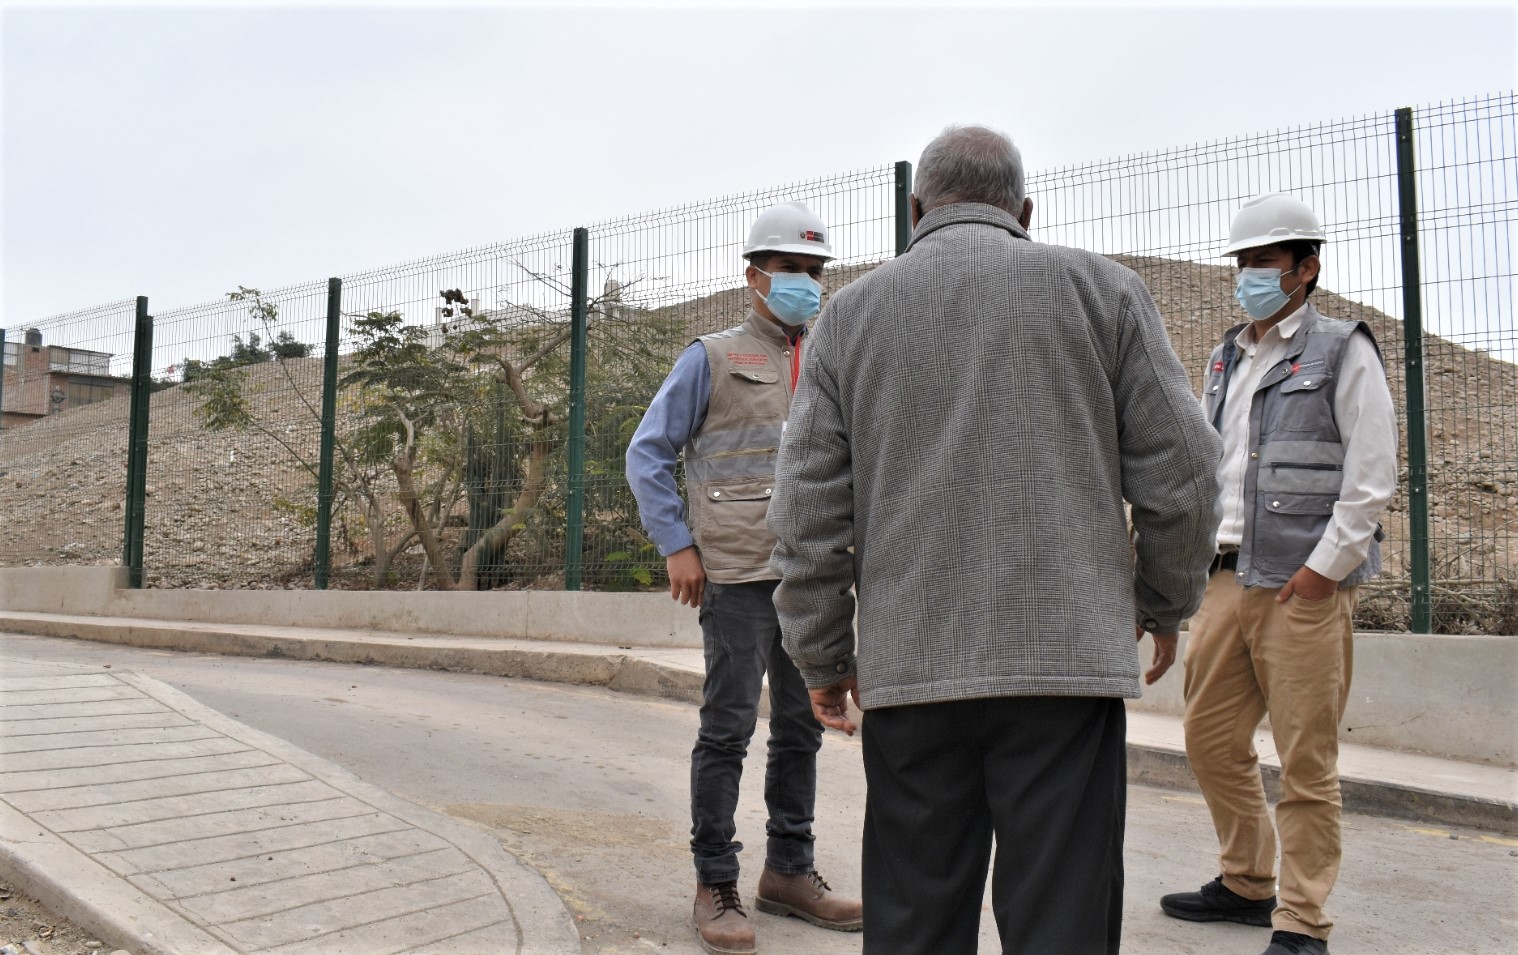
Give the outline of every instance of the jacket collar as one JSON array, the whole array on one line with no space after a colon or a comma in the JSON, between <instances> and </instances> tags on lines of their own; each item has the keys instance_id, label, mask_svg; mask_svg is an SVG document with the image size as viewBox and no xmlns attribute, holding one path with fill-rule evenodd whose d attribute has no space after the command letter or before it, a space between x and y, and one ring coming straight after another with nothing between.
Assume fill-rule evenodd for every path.
<instances>
[{"instance_id":1,"label":"jacket collar","mask_svg":"<svg viewBox=\"0 0 1518 955\"><path fill-rule=\"evenodd\" d=\"M1017 238L1030 240L1029 234L1011 214L1000 208L984 203L964 202L940 206L926 213L918 222L908 246L908 251L925 236L944 227L961 224L984 224L1004 229Z\"/></svg>"},{"instance_id":2,"label":"jacket collar","mask_svg":"<svg viewBox=\"0 0 1518 955\"><path fill-rule=\"evenodd\" d=\"M1310 333L1315 325L1323 319L1309 299L1301 308L1283 320L1277 327L1286 329L1280 335L1289 342L1285 357L1291 357L1301 352L1305 348L1307 340L1306 333ZM1237 339L1251 323L1246 322L1232 327L1225 333L1223 341L1226 349L1231 353L1238 348Z\"/></svg>"},{"instance_id":3,"label":"jacket collar","mask_svg":"<svg viewBox=\"0 0 1518 955\"><path fill-rule=\"evenodd\" d=\"M777 345L782 346L790 344L790 340L782 327L761 315L751 307L742 326L748 333L767 340ZM807 326L802 326L800 334L805 335Z\"/></svg>"}]
</instances>

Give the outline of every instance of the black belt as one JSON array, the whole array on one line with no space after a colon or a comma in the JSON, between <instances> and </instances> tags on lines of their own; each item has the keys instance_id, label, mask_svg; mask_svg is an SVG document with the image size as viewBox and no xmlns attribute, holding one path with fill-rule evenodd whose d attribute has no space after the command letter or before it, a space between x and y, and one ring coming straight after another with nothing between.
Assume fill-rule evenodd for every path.
<instances>
[{"instance_id":1,"label":"black belt","mask_svg":"<svg viewBox=\"0 0 1518 955\"><path fill-rule=\"evenodd\" d=\"M1220 571L1235 571L1238 564L1238 551L1229 551L1215 555L1209 569L1209 576Z\"/></svg>"}]
</instances>

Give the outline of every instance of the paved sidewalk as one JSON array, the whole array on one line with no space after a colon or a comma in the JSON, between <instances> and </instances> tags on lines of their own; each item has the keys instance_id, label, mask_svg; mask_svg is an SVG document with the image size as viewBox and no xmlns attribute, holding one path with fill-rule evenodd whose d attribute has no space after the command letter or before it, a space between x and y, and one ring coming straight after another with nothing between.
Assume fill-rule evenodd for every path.
<instances>
[{"instance_id":1,"label":"paved sidewalk","mask_svg":"<svg viewBox=\"0 0 1518 955\"><path fill-rule=\"evenodd\" d=\"M112 945L143 955L180 955L470 952L580 953L579 935L560 899L537 873L521 864L485 833L385 793L318 757L229 719L164 684L135 674L0 659L0 874Z\"/></svg>"},{"instance_id":2,"label":"paved sidewalk","mask_svg":"<svg viewBox=\"0 0 1518 955\"><path fill-rule=\"evenodd\" d=\"M161 683L133 674L0 660L0 873L111 944L137 953L519 952L540 955L580 951L578 935L562 903L539 875L519 863L486 834L382 792L330 763L227 718ZM86 639L141 647L471 672L588 685L693 702L700 699L703 663L699 649L644 648L404 634L0 612L0 631ZM1340 761L1346 809L1518 835L1518 770L1344 744ZM1129 711L1130 780L1175 788L1193 788L1177 718ZM1256 736L1268 785L1274 786L1276 765L1270 737Z\"/></svg>"}]
</instances>

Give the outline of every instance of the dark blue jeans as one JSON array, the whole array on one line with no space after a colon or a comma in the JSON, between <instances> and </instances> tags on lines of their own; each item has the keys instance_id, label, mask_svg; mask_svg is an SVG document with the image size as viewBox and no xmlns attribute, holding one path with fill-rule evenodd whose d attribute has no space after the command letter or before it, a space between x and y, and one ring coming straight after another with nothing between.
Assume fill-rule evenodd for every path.
<instances>
[{"instance_id":1,"label":"dark blue jeans","mask_svg":"<svg viewBox=\"0 0 1518 955\"><path fill-rule=\"evenodd\" d=\"M706 583L700 614L706 671L698 737L691 759L692 849L698 880L706 885L737 880L739 872L735 816L744 757L755 730L763 678L768 674L770 686L770 727L764 794L768 809L766 867L782 874L804 874L812 871L817 752L821 744L822 728L812 714L809 695L797 668L784 651L773 601L776 580L737 584Z\"/></svg>"}]
</instances>

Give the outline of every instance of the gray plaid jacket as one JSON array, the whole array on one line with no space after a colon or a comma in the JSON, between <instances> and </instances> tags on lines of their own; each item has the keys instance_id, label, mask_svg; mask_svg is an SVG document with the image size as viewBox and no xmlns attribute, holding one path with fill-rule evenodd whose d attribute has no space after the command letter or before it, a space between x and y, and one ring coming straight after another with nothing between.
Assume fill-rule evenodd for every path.
<instances>
[{"instance_id":1,"label":"gray plaid jacket","mask_svg":"<svg viewBox=\"0 0 1518 955\"><path fill-rule=\"evenodd\" d=\"M966 203L936 208L920 221L908 252L836 292L812 331L782 448L768 521L778 540L773 560L783 579L775 597L787 649L811 687L829 685L856 671L865 708L994 696L1035 695L1137 697L1140 667L1133 622L1172 632L1200 603L1218 524L1216 469L1220 440L1206 421L1147 289L1135 273L1095 253L1032 242L1012 216L990 205ZM1135 539L1131 547L1123 500L1130 502ZM856 657L853 588L857 594L860 630Z\"/></svg>"}]
</instances>

